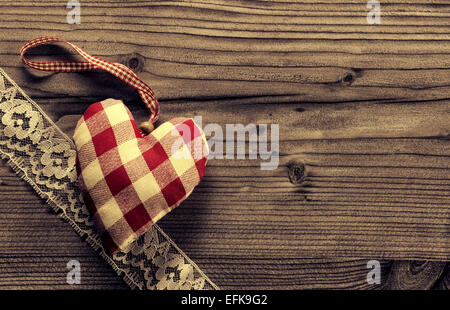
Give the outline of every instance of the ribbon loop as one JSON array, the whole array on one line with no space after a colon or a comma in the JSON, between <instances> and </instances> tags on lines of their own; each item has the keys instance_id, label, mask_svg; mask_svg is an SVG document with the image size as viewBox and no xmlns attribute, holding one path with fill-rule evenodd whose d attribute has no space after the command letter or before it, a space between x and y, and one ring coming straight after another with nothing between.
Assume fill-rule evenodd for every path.
<instances>
[{"instance_id":1,"label":"ribbon loop","mask_svg":"<svg viewBox=\"0 0 450 310\"><path fill-rule=\"evenodd\" d=\"M55 37L40 37L29 41L23 45L20 51L21 57L25 64L32 68L43 71L58 72L78 72L99 69L104 70L117 77L127 84L135 88L138 92L141 98L150 114L149 122L153 123L156 122L159 116L159 105L153 90L143 81L138 77L136 73L126 66L120 63L115 63L90 55L77 46L61 38ZM85 61L51 61L45 62L28 60L24 55L28 50L34 47L45 44L51 42L64 42L74 49Z\"/></svg>"}]
</instances>

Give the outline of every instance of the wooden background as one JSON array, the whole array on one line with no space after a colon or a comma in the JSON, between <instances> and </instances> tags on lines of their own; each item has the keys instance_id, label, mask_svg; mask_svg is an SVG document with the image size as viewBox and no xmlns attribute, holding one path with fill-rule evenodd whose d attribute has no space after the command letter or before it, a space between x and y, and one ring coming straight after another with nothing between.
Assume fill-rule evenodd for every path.
<instances>
[{"instance_id":1,"label":"wooden background","mask_svg":"<svg viewBox=\"0 0 450 310\"><path fill-rule=\"evenodd\" d=\"M220 288L277 288L281 289L332 288L370 289L377 288L450 288L450 269L446 262L450 260L450 124L450 5L448 0L398 0L381 3L381 25L368 25L366 1L353 0L264 1L208 0L184 1L138 1L101 0L81 2L81 25L69 25L66 21L66 1L0 1L0 65L50 116L66 133L71 134L77 120L90 103L110 97L125 99L138 121L145 120L146 113L135 92L105 73L49 74L25 69L17 53L26 40L45 35L61 36L97 56L129 65L154 89L160 100L162 121L178 116L202 115L204 123L217 123L224 127L228 123L280 124L280 167L272 171L260 171L259 160L211 160L203 181L188 200L159 224ZM0 171L0 288L74 288L66 284L66 262L78 258L82 267L82 284L76 288L127 288L110 267L82 242L68 224L57 218L21 179L2 162ZM382 285L367 285L367 262L372 259L381 260L383 274ZM70 52L63 48L38 48L29 54L50 54L49 59L61 59Z\"/></svg>"}]
</instances>

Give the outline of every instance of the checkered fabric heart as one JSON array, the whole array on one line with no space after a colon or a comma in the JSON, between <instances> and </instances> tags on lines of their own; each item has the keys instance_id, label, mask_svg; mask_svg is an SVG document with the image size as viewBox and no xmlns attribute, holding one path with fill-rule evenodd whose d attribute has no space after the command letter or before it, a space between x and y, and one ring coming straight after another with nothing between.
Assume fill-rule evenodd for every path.
<instances>
[{"instance_id":1,"label":"checkered fabric heart","mask_svg":"<svg viewBox=\"0 0 450 310\"><path fill-rule=\"evenodd\" d=\"M186 199L200 181L205 171L208 152L206 139L202 131L190 118L177 118L161 125L148 136L143 136L138 129L131 113L121 101L112 99L92 104L79 121L74 133L74 139L77 151L77 172L85 203L93 217L95 225L100 234L104 247L113 253L119 250L125 251L129 245L156 222Z\"/></svg>"}]
</instances>

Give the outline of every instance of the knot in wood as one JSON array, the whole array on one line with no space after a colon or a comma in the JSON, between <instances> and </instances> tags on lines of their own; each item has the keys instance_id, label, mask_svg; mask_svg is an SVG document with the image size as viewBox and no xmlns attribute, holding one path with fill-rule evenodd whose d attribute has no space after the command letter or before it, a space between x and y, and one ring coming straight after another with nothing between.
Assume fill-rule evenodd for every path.
<instances>
[{"instance_id":1,"label":"knot in wood","mask_svg":"<svg viewBox=\"0 0 450 310\"><path fill-rule=\"evenodd\" d=\"M287 165L288 169L288 175L289 181L293 184L300 184L304 181L305 177L305 165L302 163L291 163Z\"/></svg>"},{"instance_id":2,"label":"knot in wood","mask_svg":"<svg viewBox=\"0 0 450 310\"><path fill-rule=\"evenodd\" d=\"M139 72L143 71L144 65L144 57L136 53L134 53L124 57L124 58L122 61L122 63L131 69L135 72Z\"/></svg>"},{"instance_id":3,"label":"knot in wood","mask_svg":"<svg viewBox=\"0 0 450 310\"><path fill-rule=\"evenodd\" d=\"M347 83L351 83L353 81L354 77L352 74L348 73L343 79L343 81Z\"/></svg>"}]
</instances>

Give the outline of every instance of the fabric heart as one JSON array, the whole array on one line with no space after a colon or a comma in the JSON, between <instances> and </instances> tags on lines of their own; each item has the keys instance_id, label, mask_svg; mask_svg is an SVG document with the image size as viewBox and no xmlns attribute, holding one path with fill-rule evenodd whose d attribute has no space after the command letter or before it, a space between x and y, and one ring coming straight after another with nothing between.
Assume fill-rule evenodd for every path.
<instances>
[{"instance_id":1,"label":"fabric heart","mask_svg":"<svg viewBox=\"0 0 450 310\"><path fill-rule=\"evenodd\" d=\"M127 250L130 244L160 219L187 198L204 175L208 152L208 146L203 132L190 118L177 118L164 123L147 136L143 136L137 127L133 117L121 100L108 99L91 105L77 124L74 135L77 152L77 160L76 165L79 182L85 203L101 236L103 247L113 253Z\"/></svg>"}]
</instances>

